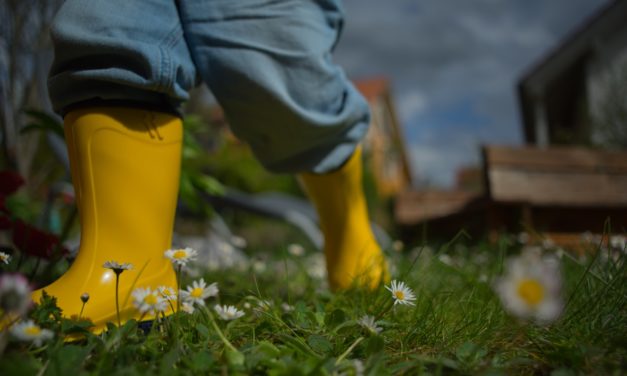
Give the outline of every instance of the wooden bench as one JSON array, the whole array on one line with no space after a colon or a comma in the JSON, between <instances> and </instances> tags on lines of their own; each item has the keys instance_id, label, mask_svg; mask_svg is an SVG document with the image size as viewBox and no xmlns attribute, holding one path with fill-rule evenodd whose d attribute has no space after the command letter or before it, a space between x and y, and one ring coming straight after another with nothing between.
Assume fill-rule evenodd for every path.
<instances>
[{"instance_id":1,"label":"wooden bench","mask_svg":"<svg viewBox=\"0 0 627 376\"><path fill-rule=\"evenodd\" d=\"M523 147L485 146L482 150L483 193L459 191L424 191L404 192L395 199L395 219L403 235L407 240L421 236L448 238L463 229L475 237L480 237L487 233L491 239L497 239L501 232L516 233L523 231L549 237L557 244L575 246L581 244L582 234L589 232L600 234L604 232L604 224L609 217L613 233L627 233L627 152L612 152L573 147L552 147L547 149Z\"/></svg>"},{"instance_id":2,"label":"wooden bench","mask_svg":"<svg viewBox=\"0 0 627 376\"><path fill-rule=\"evenodd\" d=\"M627 232L627 152L613 152L574 147L554 147L548 148L487 146L482 149L486 195L490 203L488 207L488 225L492 236L516 220L525 228L547 234L560 244L580 242L581 234L585 232L602 233L605 220L609 218L613 232Z\"/></svg>"}]
</instances>

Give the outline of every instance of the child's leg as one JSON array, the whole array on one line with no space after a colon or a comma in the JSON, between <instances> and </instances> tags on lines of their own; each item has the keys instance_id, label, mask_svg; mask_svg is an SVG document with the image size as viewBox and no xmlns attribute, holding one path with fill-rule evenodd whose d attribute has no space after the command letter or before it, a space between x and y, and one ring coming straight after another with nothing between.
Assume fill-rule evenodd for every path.
<instances>
[{"instance_id":1,"label":"child's leg","mask_svg":"<svg viewBox=\"0 0 627 376\"><path fill-rule=\"evenodd\" d=\"M308 195L314 204L320 217L320 223L325 239L325 254L329 281L332 289L344 289L354 286L362 286L374 288L389 279L386 261L371 229L364 195L362 187L362 171L361 148L358 148L352 157L338 170L324 174L303 173L299 177Z\"/></svg>"},{"instance_id":2,"label":"child's leg","mask_svg":"<svg viewBox=\"0 0 627 376\"><path fill-rule=\"evenodd\" d=\"M174 2L157 0L149 1L103 0L78 1L67 0L59 11L52 27L55 56L49 79L49 90L55 110L65 115L65 131L81 224L81 244L76 260L62 277L43 289L55 297L65 316L78 315L82 307L81 294L86 292L91 296L82 315L95 321L97 331L102 330L107 322L116 322L115 274L102 266L108 260L133 264L134 268L120 274L119 295L122 320L140 316L131 306L128 296L133 287L177 286L174 270L163 254L170 246L178 191L182 129L180 117L171 114L181 101L187 98L187 90L194 84L195 72ZM32 296L35 301L39 300L43 290L36 290Z\"/></svg>"},{"instance_id":3,"label":"child's leg","mask_svg":"<svg viewBox=\"0 0 627 376\"><path fill-rule=\"evenodd\" d=\"M301 173L307 190L316 205L326 241L326 255L332 288L346 288L360 276L359 284L374 286L387 275L381 252L370 229L361 184L361 160L355 150L368 129L369 113L367 103L346 77L341 69L332 62L331 54L341 31L343 16L338 0L269 2L261 0L215 2L209 13L202 1L184 1L180 3L180 13L192 55L200 73L225 110L227 118L235 134L250 145L255 155L265 167L274 172Z\"/></svg>"},{"instance_id":4,"label":"child's leg","mask_svg":"<svg viewBox=\"0 0 627 376\"><path fill-rule=\"evenodd\" d=\"M48 84L51 101L56 112L64 114L77 104L98 101L132 104L168 112L177 108L188 96L188 90L195 84L196 70L190 55L174 1L150 0L135 1L121 0L66 0L55 17L51 29L55 55L49 76Z\"/></svg>"},{"instance_id":5,"label":"child's leg","mask_svg":"<svg viewBox=\"0 0 627 376\"><path fill-rule=\"evenodd\" d=\"M43 290L57 298L57 303L67 317L80 314L82 305L81 295L88 292L90 299L83 312L83 317L92 319L96 331L102 330L107 322L116 322L116 277L112 270L103 268L104 262L132 263L133 269L121 273L118 293L122 321L140 317L128 297L133 287L151 287L166 286L176 289L176 277L172 266L163 254L170 246L178 189L182 132L181 120L176 117L149 111L125 108L104 107L75 110L65 116L65 130L81 223L81 243L77 257L63 276L51 284L33 293L33 299L38 302Z\"/></svg>"}]
</instances>

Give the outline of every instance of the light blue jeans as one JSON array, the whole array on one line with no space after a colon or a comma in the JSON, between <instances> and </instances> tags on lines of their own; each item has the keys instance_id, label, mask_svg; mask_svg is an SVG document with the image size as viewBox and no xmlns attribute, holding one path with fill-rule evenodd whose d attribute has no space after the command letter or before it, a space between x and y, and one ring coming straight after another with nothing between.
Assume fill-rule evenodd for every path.
<instances>
[{"instance_id":1,"label":"light blue jeans","mask_svg":"<svg viewBox=\"0 0 627 376\"><path fill-rule=\"evenodd\" d=\"M367 103L346 77L342 70L332 62L331 53L342 29L343 14L339 0L100 0L67 0L59 11L52 26L55 55L49 78L49 90L55 111L63 114L74 105L95 100L125 102L171 110L178 108L188 97L188 91L202 80L207 84L223 108L234 133L250 145L255 155L267 169L277 172L327 172L339 167L351 154L368 129L369 113Z\"/></svg>"}]
</instances>

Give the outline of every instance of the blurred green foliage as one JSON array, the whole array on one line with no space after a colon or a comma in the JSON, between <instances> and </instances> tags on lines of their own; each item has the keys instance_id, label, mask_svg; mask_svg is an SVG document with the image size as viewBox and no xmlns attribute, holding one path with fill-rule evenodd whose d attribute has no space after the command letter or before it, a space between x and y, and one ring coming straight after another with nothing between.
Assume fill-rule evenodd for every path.
<instances>
[{"instance_id":1,"label":"blurred green foliage","mask_svg":"<svg viewBox=\"0 0 627 376\"><path fill-rule=\"evenodd\" d=\"M179 193L180 200L184 203L189 210L198 214L202 213L210 217L213 212L213 209L202 196L203 194L216 195L221 195L224 191L224 187L217 179L206 173L206 168L209 157L207 150L198 139L198 135L205 127L201 119L198 116L188 115L183 120L184 131L183 138L181 170Z\"/></svg>"}]
</instances>

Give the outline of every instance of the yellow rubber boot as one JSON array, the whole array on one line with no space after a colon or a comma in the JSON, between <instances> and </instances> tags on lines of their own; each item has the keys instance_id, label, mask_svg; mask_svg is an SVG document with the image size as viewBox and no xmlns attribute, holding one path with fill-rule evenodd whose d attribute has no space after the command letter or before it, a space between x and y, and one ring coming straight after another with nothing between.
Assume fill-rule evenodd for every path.
<instances>
[{"instance_id":1,"label":"yellow rubber boot","mask_svg":"<svg viewBox=\"0 0 627 376\"><path fill-rule=\"evenodd\" d=\"M325 241L324 249L330 287L334 290L343 290L353 287L364 287L373 289L383 282L387 282L389 275L385 259L371 229L362 184L362 171L361 148L357 148L354 154L339 170L325 174L304 173L298 176L307 194L314 205L317 211Z\"/></svg>"},{"instance_id":2,"label":"yellow rubber boot","mask_svg":"<svg viewBox=\"0 0 627 376\"><path fill-rule=\"evenodd\" d=\"M77 257L66 273L56 281L32 294L33 300L38 303L43 289L55 298L65 317L78 316L83 305L81 294L88 293L90 297L81 316L90 319L95 323L94 332L103 331L107 322L117 323L116 298L116 277L114 271L102 267L106 260L133 264L133 269L122 272L119 277L119 299L121 322L141 316L132 305L130 294L133 288L167 286L176 289L176 276L172 266L163 253L170 247L178 192L182 135L181 119L168 114L118 107L78 109L65 116L65 133L70 159L72 176L81 223L81 243ZM153 318L145 316L146 321Z\"/></svg>"}]
</instances>

